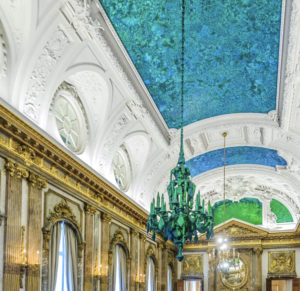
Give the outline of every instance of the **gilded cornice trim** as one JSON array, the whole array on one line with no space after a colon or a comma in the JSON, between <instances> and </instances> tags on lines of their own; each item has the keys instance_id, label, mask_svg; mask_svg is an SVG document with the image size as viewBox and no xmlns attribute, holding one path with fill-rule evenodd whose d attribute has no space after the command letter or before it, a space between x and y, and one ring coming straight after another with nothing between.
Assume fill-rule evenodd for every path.
<instances>
[{"instance_id":1,"label":"gilded cornice trim","mask_svg":"<svg viewBox=\"0 0 300 291\"><path fill-rule=\"evenodd\" d=\"M19 117L0 104L0 131L10 138L6 139L0 137L0 150L2 147L2 152L9 153L22 161L28 166L35 167L44 174L42 176L51 176L89 199L91 199L101 207L105 208L128 221L140 227L145 228L148 216L148 214L120 193L114 188L102 180L102 179L66 153L66 152L45 137ZM65 173L63 178L59 175L59 171ZM13 175L13 169L9 172ZM50 169L48 164L52 164Z\"/></svg>"}]
</instances>

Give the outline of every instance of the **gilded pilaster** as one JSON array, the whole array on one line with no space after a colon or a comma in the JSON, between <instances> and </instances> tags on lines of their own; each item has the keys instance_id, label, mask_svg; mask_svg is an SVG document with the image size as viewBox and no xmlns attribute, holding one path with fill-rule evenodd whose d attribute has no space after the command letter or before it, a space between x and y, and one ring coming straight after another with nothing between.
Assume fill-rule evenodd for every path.
<instances>
[{"instance_id":1,"label":"gilded pilaster","mask_svg":"<svg viewBox=\"0 0 300 291\"><path fill-rule=\"evenodd\" d=\"M216 275L215 271L216 261L215 254L215 250L213 249L209 249L207 250L208 256L209 269L208 276L208 290L210 291L214 291L215 289L215 275Z\"/></svg>"},{"instance_id":2,"label":"gilded pilaster","mask_svg":"<svg viewBox=\"0 0 300 291\"><path fill-rule=\"evenodd\" d=\"M162 280L160 286L161 284L161 291L166 291L167 289L167 277L168 259L168 248L165 244L164 247L162 249L161 269L161 276Z\"/></svg>"},{"instance_id":3,"label":"gilded pilaster","mask_svg":"<svg viewBox=\"0 0 300 291\"><path fill-rule=\"evenodd\" d=\"M140 256L139 254L140 260L139 264L140 268L139 273L140 274L139 279L139 289L137 290L141 291L144 290L145 282L145 276L146 276L144 268L145 262L145 245L146 237L145 235L140 233L139 235L140 245Z\"/></svg>"},{"instance_id":4,"label":"gilded pilaster","mask_svg":"<svg viewBox=\"0 0 300 291\"><path fill-rule=\"evenodd\" d=\"M94 238L93 240L94 220L94 216L96 213L97 209L91 205L85 204L85 236L86 246L85 250L84 269L84 291L88 291L92 290L93 286L93 246Z\"/></svg>"},{"instance_id":5,"label":"gilded pilaster","mask_svg":"<svg viewBox=\"0 0 300 291\"><path fill-rule=\"evenodd\" d=\"M26 282L26 290L34 291L40 289L40 263L42 234L41 230L42 226L42 189L47 186L46 180L36 174L30 173L28 179L29 183L28 200L28 220L27 243L28 269L27 273Z\"/></svg>"},{"instance_id":6,"label":"gilded pilaster","mask_svg":"<svg viewBox=\"0 0 300 291\"><path fill-rule=\"evenodd\" d=\"M6 241L5 245L4 268L3 291L18 291L22 283L22 272L21 267L23 263L22 227L21 223L22 201L22 178L28 178L28 171L13 161L9 160L5 165L6 173L7 177L6 182L6 201L5 210L6 216L5 235Z\"/></svg>"},{"instance_id":7,"label":"gilded pilaster","mask_svg":"<svg viewBox=\"0 0 300 291\"><path fill-rule=\"evenodd\" d=\"M110 230L111 216L107 214L103 213L102 214L102 220L101 224L102 228L101 245L101 267L100 274L101 272L100 280L100 284L101 290L108 290L108 279L109 259L108 257L109 253L109 236Z\"/></svg>"},{"instance_id":8,"label":"gilded pilaster","mask_svg":"<svg viewBox=\"0 0 300 291\"><path fill-rule=\"evenodd\" d=\"M163 243L158 243L157 246L157 254L158 268L157 285L158 283L157 290L157 291L161 291L162 290L161 286L164 279L162 275L163 261L163 248L165 247Z\"/></svg>"},{"instance_id":9,"label":"gilded pilaster","mask_svg":"<svg viewBox=\"0 0 300 291\"><path fill-rule=\"evenodd\" d=\"M130 242L131 258L130 262L131 264L130 268L131 272L130 277L130 291L135 291L137 288L137 276L138 256L138 231L134 229L131 229L130 232Z\"/></svg>"},{"instance_id":10,"label":"gilded pilaster","mask_svg":"<svg viewBox=\"0 0 300 291\"><path fill-rule=\"evenodd\" d=\"M255 265L254 271L255 269L255 278L254 285L255 283L254 290L256 291L258 291L262 290L262 254L263 250L262 247L256 247L258 248L254 248L254 252L256 257L255 260L256 264Z\"/></svg>"}]
</instances>

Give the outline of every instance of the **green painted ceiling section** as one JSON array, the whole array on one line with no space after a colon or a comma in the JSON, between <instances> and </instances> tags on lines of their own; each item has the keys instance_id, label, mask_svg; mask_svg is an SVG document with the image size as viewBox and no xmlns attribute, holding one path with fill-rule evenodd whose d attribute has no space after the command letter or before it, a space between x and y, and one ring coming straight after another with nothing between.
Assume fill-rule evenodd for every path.
<instances>
[{"instance_id":1,"label":"green painted ceiling section","mask_svg":"<svg viewBox=\"0 0 300 291\"><path fill-rule=\"evenodd\" d=\"M215 203L212 208L213 215L216 226L217 225L234 218L256 225L262 225L262 203L258 199L254 198L244 198L237 202L233 202L232 200L225 200L225 218L224 213L223 200ZM270 203L271 211L275 214L277 218L276 223L283 223L294 222L291 214L285 205L273 198Z\"/></svg>"},{"instance_id":2,"label":"green painted ceiling section","mask_svg":"<svg viewBox=\"0 0 300 291\"><path fill-rule=\"evenodd\" d=\"M223 222L234 218L256 225L262 225L262 203L258 199L252 198L243 198L238 202L234 202L230 200L226 200L225 211L225 218L224 216L223 205L223 201L220 201L214 204L214 206L212 207L215 224L216 225L223 223Z\"/></svg>"},{"instance_id":3,"label":"green painted ceiling section","mask_svg":"<svg viewBox=\"0 0 300 291\"><path fill-rule=\"evenodd\" d=\"M281 0L186 0L185 35L185 104L184 121L185 125L203 119L223 114L252 112L261 113L266 113L276 108L276 94L281 15ZM180 88L181 20L181 0L129 0L125 1L115 0L100 0L106 12L162 115L170 128L179 128Z\"/></svg>"},{"instance_id":4,"label":"green painted ceiling section","mask_svg":"<svg viewBox=\"0 0 300 291\"><path fill-rule=\"evenodd\" d=\"M291 214L287 208L287 207L277 200L276 199L272 199L272 200L270 203L270 207L272 212L276 215L277 219L276 222L278 223L282 223L293 222L293 219Z\"/></svg>"}]
</instances>

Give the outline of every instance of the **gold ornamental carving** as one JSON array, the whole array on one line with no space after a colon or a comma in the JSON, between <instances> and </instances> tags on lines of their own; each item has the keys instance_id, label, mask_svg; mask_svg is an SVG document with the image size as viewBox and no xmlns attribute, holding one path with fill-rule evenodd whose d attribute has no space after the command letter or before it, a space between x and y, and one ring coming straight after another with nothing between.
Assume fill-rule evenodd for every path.
<instances>
[{"instance_id":1,"label":"gold ornamental carving","mask_svg":"<svg viewBox=\"0 0 300 291\"><path fill-rule=\"evenodd\" d=\"M127 199L118 191L113 187L105 182L97 175L73 158L51 141L38 132L23 120L0 103L0 152L7 152L13 159L22 160L25 166L30 166L34 165L44 177L55 179L55 183L66 186L73 191L77 191L84 197L101 207L105 206L108 211L116 215L128 223L133 224L138 228L145 230L148 216L147 212L141 209L131 201ZM7 170L9 174L14 175L16 170L7 165ZM19 175L23 176L19 171ZM24 174L26 178L29 176Z\"/></svg>"},{"instance_id":2,"label":"gold ornamental carving","mask_svg":"<svg viewBox=\"0 0 300 291\"><path fill-rule=\"evenodd\" d=\"M97 211L97 208L91 205L87 204L85 204L84 207L85 213L89 215L95 215Z\"/></svg>"},{"instance_id":3,"label":"gold ornamental carving","mask_svg":"<svg viewBox=\"0 0 300 291\"><path fill-rule=\"evenodd\" d=\"M47 218L47 224L49 225L53 225L58 221L66 220L67 221L71 222L71 224L75 225L80 231L81 229L81 227L72 211L70 207L65 201L62 201L60 202L54 206L54 211L51 211L48 217Z\"/></svg>"},{"instance_id":4,"label":"gold ornamental carving","mask_svg":"<svg viewBox=\"0 0 300 291\"><path fill-rule=\"evenodd\" d=\"M8 160L5 165L6 172L11 176L15 176L20 179L23 178L28 178L29 174L28 170L23 167L17 163L11 160Z\"/></svg>"},{"instance_id":5,"label":"gold ornamental carving","mask_svg":"<svg viewBox=\"0 0 300 291\"><path fill-rule=\"evenodd\" d=\"M36 154L34 150L30 147L26 145L18 145L16 149L18 153L24 161L27 167L33 164L36 158Z\"/></svg>"},{"instance_id":6,"label":"gold ornamental carving","mask_svg":"<svg viewBox=\"0 0 300 291\"><path fill-rule=\"evenodd\" d=\"M54 224L61 221L65 221L69 223L73 229L76 235L78 242L78 250L79 248L78 257L81 258L82 256L82 252L85 247L85 243L83 241L81 231L81 227L72 211L72 210L66 201L62 200L62 201L58 203L54 206L53 211L50 212L46 220L46 223L42 230L43 232L43 247L46 252L49 250L49 242L51 238L51 229Z\"/></svg>"},{"instance_id":7,"label":"gold ornamental carving","mask_svg":"<svg viewBox=\"0 0 300 291\"><path fill-rule=\"evenodd\" d=\"M119 230L117 230L114 234L114 235L110 243L109 252L109 257L108 264L111 265L112 263L113 252L116 245L118 244L122 246L126 254L128 260L129 257L130 259L129 250L127 244L122 232Z\"/></svg>"},{"instance_id":8,"label":"gold ornamental carving","mask_svg":"<svg viewBox=\"0 0 300 291\"><path fill-rule=\"evenodd\" d=\"M158 262L155 255L155 250L154 252L153 246L150 245L147 249L146 253L146 257L144 267L144 273L146 274L148 259L150 258L154 261L156 276L158 272Z\"/></svg>"},{"instance_id":9,"label":"gold ornamental carving","mask_svg":"<svg viewBox=\"0 0 300 291\"><path fill-rule=\"evenodd\" d=\"M41 190L41 189L46 188L48 184L47 185L46 179L43 178L38 175L34 174L35 173L30 173L28 179L28 180L34 188L35 187L36 187Z\"/></svg>"},{"instance_id":10,"label":"gold ornamental carving","mask_svg":"<svg viewBox=\"0 0 300 291\"><path fill-rule=\"evenodd\" d=\"M203 257L202 253L201 255L197 254L199 255L185 255L182 264L182 276L187 277L203 277Z\"/></svg>"},{"instance_id":11,"label":"gold ornamental carving","mask_svg":"<svg viewBox=\"0 0 300 291\"><path fill-rule=\"evenodd\" d=\"M272 251L268 252L268 277L289 277L293 278L296 277L295 266L295 251Z\"/></svg>"},{"instance_id":12,"label":"gold ornamental carving","mask_svg":"<svg viewBox=\"0 0 300 291\"><path fill-rule=\"evenodd\" d=\"M106 213L102 213L102 219L105 223L106 222L110 223L112 219L112 216Z\"/></svg>"},{"instance_id":13,"label":"gold ornamental carving","mask_svg":"<svg viewBox=\"0 0 300 291\"><path fill-rule=\"evenodd\" d=\"M261 256L263 252L263 248L261 247L256 247L253 249L255 253L257 256Z\"/></svg>"}]
</instances>

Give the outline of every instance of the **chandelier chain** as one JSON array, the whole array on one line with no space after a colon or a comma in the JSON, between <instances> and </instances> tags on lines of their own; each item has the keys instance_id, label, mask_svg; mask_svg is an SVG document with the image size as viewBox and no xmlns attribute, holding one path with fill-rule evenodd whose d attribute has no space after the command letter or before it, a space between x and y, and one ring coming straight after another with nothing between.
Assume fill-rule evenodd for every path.
<instances>
[{"instance_id":1,"label":"chandelier chain","mask_svg":"<svg viewBox=\"0 0 300 291\"><path fill-rule=\"evenodd\" d=\"M182 35L181 42L181 123L180 150L180 154L179 161L184 162L184 158L183 141L183 136L184 116L183 118L184 110L184 67L185 49L184 45L185 41L185 0L182 0L182 21L181 30Z\"/></svg>"},{"instance_id":2,"label":"chandelier chain","mask_svg":"<svg viewBox=\"0 0 300 291\"><path fill-rule=\"evenodd\" d=\"M225 202L226 196L226 185L225 187L226 181L226 139L227 133L225 132L222 134L224 138L224 161L223 174L224 178L223 183L223 222L225 222L226 214L226 200Z\"/></svg>"}]
</instances>

